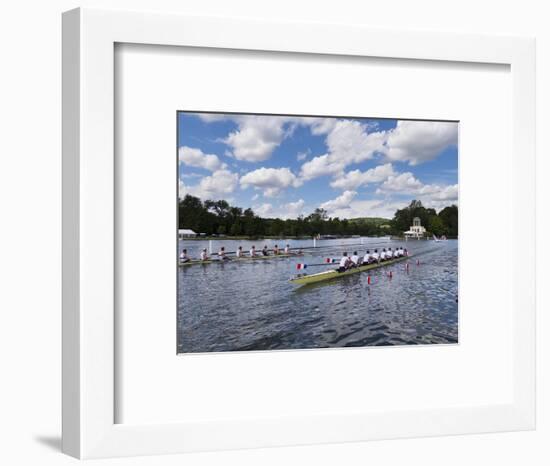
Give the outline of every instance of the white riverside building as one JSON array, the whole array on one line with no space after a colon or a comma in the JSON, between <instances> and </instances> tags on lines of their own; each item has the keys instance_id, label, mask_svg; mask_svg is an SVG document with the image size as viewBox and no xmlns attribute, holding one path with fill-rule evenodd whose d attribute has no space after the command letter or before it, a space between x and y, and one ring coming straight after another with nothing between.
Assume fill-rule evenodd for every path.
<instances>
[{"instance_id":1,"label":"white riverside building","mask_svg":"<svg viewBox=\"0 0 550 466\"><path fill-rule=\"evenodd\" d=\"M179 229L178 232L178 236L180 239L185 238L193 238L197 236L197 233L190 229Z\"/></svg>"},{"instance_id":2,"label":"white riverside building","mask_svg":"<svg viewBox=\"0 0 550 466\"><path fill-rule=\"evenodd\" d=\"M421 221L419 217L415 217L413 220L413 224L409 229L409 230L404 232L404 235L406 239L410 238L414 238L419 239L423 237L426 232L426 229L422 226L421 225Z\"/></svg>"}]
</instances>

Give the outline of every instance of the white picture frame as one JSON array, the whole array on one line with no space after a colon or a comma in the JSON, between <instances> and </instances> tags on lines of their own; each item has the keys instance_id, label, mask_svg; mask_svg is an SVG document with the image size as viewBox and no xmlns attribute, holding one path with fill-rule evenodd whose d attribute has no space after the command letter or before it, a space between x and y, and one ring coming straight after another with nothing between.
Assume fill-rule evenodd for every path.
<instances>
[{"instance_id":1,"label":"white picture frame","mask_svg":"<svg viewBox=\"0 0 550 466\"><path fill-rule=\"evenodd\" d=\"M328 24L260 21L229 18L199 17L134 12L76 9L63 14L63 452L79 458L89 458L276 446L469 433L534 429L535 423L535 45L533 39L429 32L392 31ZM512 79L513 135L514 195L510 198L512 217L511 245L521 245L522 268L510 266L513 283L513 397L511 403L426 410L400 410L375 414L330 413L317 416L222 420L205 423L182 419L180 423L132 425L115 424L115 248L114 97L114 50L117 43L146 44L328 55L408 59L509 65Z\"/></svg>"}]
</instances>

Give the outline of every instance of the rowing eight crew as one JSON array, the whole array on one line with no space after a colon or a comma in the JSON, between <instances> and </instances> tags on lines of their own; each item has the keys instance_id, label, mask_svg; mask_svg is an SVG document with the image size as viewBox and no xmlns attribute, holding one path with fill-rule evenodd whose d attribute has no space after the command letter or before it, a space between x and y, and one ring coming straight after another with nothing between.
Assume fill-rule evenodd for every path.
<instances>
[{"instance_id":1,"label":"rowing eight crew","mask_svg":"<svg viewBox=\"0 0 550 466\"><path fill-rule=\"evenodd\" d=\"M257 251L255 246L253 245L248 253L248 257L270 256L270 252L266 244L260 252ZM290 246L288 243L282 251L277 245L274 245L273 250L273 255L278 255L283 254L288 255L292 254L290 250ZM180 263L190 262L192 260L188 254L187 249L183 249L179 256ZM231 260L226 254L225 247L221 246L217 254L219 260ZM207 249L203 248L200 254L200 261L206 261L211 260L207 253ZM235 254L237 258L242 258L247 257L244 252L242 246L239 246ZM301 250L298 250L297 254L301 255Z\"/></svg>"},{"instance_id":2,"label":"rowing eight crew","mask_svg":"<svg viewBox=\"0 0 550 466\"><path fill-rule=\"evenodd\" d=\"M384 249L379 253L377 248L372 254L368 249L363 257L361 257L355 251L350 258L345 251L340 261L338 271L342 272L355 267L392 260L400 257L404 257L408 256L408 251L402 247L399 247L392 251L392 248Z\"/></svg>"}]
</instances>

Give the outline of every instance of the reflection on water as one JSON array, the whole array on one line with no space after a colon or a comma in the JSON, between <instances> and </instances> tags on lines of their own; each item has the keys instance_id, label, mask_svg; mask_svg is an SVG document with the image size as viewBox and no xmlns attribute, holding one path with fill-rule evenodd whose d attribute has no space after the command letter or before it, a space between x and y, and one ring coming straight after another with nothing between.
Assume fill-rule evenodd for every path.
<instances>
[{"instance_id":1,"label":"reflection on water","mask_svg":"<svg viewBox=\"0 0 550 466\"><path fill-rule=\"evenodd\" d=\"M195 352L291 349L449 343L458 342L458 242L450 240L445 242L421 241L398 242L387 239L364 238L362 246L341 246L342 240L318 242L321 247L310 251L304 257L251 262L198 265L178 268L178 352ZM328 282L298 287L288 282L296 272L296 264L301 261L310 264L322 262L323 258L339 256L344 250L364 252L367 247L394 247L401 245L407 247L414 256L409 262L408 272L404 262L373 271L347 276ZM200 249L208 246L208 241L180 241L179 249L186 247L194 258ZM227 251L233 251L239 244L248 250L252 242L223 241ZM256 247L284 245L284 241L256 241ZM311 241L294 241L291 247L311 246ZM324 266L306 269L309 274L328 269ZM358 243L359 239L349 239L346 243ZM367 284L367 275L371 275L371 285ZM212 246L217 250L220 242ZM393 278L387 277L391 269Z\"/></svg>"}]
</instances>

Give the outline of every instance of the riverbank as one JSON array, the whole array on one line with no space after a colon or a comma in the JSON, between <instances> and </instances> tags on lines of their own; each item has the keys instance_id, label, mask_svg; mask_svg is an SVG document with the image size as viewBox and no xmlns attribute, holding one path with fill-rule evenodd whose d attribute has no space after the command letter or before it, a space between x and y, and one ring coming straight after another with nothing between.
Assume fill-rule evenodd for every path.
<instances>
[{"instance_id":1,"label":"riverbank","mask_svg":"<svg viewBox=\"0 0 550 466\"><path fill-rule=\"evenodd\" d=\"M416 240L423 241L433 241L433 236L425 236L417 238L407 238L404 236L397 236L393 235L389 237L391 240L404 241L418 241ZM449 237L451 236L447 237L447 240L458 240L458 237ZM445 240L440 240L443 241Z\"/></svg>"},{"instance_id":2,"label":"riverbank","mask_svg":"<svg viewBox=\"0 0 550 466\"><path fill-rule=\"evenodd\" d=\"M316 238L309 236L271 236L267 235L263 236L219 236L213 235L211 236L183 237L178 238L181 240L190 241L203 241L207 240L224 241L247 241L270 240L277 240L283 242L293 240L311 240L315 239L318 241L340 239L358 239L361 237L346 236L327 238ZM363 236L363 238L388 238L388 236Z\"/></svg>"}]
</instances>

